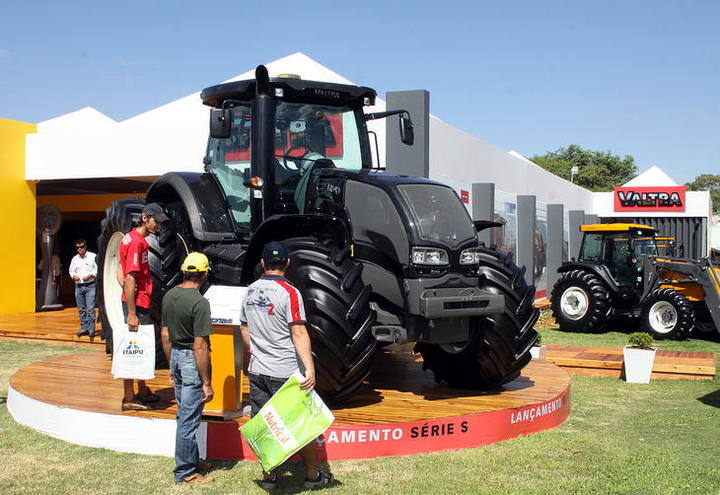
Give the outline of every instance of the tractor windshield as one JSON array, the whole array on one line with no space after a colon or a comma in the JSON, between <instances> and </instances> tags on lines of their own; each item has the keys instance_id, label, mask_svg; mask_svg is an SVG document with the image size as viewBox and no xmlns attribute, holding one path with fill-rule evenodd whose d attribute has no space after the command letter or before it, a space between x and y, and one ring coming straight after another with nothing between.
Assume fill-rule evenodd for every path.
<instances>
[{"instance_id":1,"label":"tractor windshield","mask_svg":"<svg viewBox=\"0 0 720 495\"><path fill-rule=\"evenodd\" d=\"M656 243L656 239L653 237L635 237L632 242L634 256L636 259L640 259L644 256L652 255L653 256L658 256L658 251Z\"/></svg>"},{"instance_id":2,"label":"tractor windshield","mask_svg":"<svg viewBox=\"0 0 720 495\"><path fill-rule=\"evenodd\" d=\"M275 125L275 203L282 206L282 213L298 213L298 207L295 202L297 188L302 186L301 177L312 169L320 159L322 166L356 170L362 168L362 151L360 139L362 127L353 108L299 103L290 103L281 100L277 102ZM227 197L227 203L238 232L250 232L250 192L244 181L250 177L251 141L251 112L249 104L231 108L232 116L231 136L227 138L210 138L207 155L209 159L206 170L216 176Z\"/></svg>"},{"instance_id":3,"label":"tractor windshield","mask_svg":"<svg viewBox=\"0 0 720 495\"><path fill-rule=\"evenodd\" d=\"M408 204L414 224L421 239L437 242L453 247L474 237L476 233L467 211L454 191L447 187L429 184L405 184L397 187Z\"/></svg>"}]
</instances>

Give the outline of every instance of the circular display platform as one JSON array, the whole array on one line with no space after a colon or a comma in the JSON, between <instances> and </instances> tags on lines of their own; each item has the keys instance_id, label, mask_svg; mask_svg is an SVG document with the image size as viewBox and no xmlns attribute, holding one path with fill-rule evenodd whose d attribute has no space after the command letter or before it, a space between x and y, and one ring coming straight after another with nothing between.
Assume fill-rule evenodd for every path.
<instances>
[{"instance_id":1,"label":"circular display platform","mask_svg":"<svg viewBox=\"0 0 720 495\"><path fill-rule=\"evenodd\" d=\"M546 361L532 361L523 371L521 376L498 390L486 392L454 389L435 384L431 372L422 372L420 356L411 353L411 345L386 347L374 357L373 372L360 393L333 410L337 421L317 440L319 459L324 460L353 459L412 454L480 446L555 427L565 421L570 411L570 377L565 371ZM27 366L11 377L8 398L8 409L16 421L49 435L78 444L140 454L174 455L175 421L176 408L166 370L159 371L156 379L149 381L149 385L162 399L156 410L143 412L121 412L122 382L113 380L110 374L110 361L103 352L95 351L50 359ZM248 419L242 417L232 421L204 420L198 435L202 456L211 459L256 459L241 437L237 427ZM243 382L243 393L247 394L247 383Z\"/></svg>"}]
</instances>

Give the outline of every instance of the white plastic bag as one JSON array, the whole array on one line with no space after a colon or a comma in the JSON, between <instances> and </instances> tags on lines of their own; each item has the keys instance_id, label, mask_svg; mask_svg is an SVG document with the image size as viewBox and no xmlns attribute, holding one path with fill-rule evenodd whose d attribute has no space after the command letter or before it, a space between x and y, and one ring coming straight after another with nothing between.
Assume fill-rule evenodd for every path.
<instances>
[{"instance_id":1,"label":"white plastic bag","mask_svg":"<svg viewBox=\"0 0 720 495\"><path fill-rule=\"evenodd\" d=\"M140 325L137 332L129 331L127 325L113 334L113 359L111 371L114 379L138 379L145 380L155 378L155 330L153 324Z\"/></svg>"}]
</instances>

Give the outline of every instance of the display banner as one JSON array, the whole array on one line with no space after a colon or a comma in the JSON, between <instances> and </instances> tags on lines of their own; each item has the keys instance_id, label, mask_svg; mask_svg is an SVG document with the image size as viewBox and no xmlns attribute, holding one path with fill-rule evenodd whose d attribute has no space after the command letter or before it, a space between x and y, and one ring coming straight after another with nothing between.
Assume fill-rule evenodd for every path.
<instances>
[{"instance_id":1,"label":"display banner","mask_svg":"<svg viewBox=\"0 0 720 495\"><path fill-rule=\"evenodd\" d=\"M567 419L570 411L569 387L556 397L550 400L522 407L437 419L420 420L405 422L400 414L396 423L344 425L333 425L316 440L318 460L325 461L404 455L476 447L552 428L561 424ZM218 459L255 460L256 456L240 434L235 423L208 423L207 458Z\"/></svg>"},{"instance_id":2,"label":"display banner","mask_svg":"<svg viewBox=\"0 0 720 495\"><path fill-rule=\"evenodd\" d=\"M647 211L656 212L661 211L682 212L686 210L686 186L660 186L656 187L615 187L613 193L614 211L619 212L626 212L630 211L639 213Z\"/></svg>"}]
</instances>

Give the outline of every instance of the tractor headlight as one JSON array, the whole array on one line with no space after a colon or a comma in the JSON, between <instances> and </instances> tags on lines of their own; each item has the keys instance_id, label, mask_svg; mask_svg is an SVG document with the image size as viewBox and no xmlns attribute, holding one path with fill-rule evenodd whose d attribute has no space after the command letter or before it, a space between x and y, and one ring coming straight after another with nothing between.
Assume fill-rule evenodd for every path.
<instances>
[{"instance_id":1,"label":"tractor headlight","mask_svg":"<svg viewBox=\"0 0 720 495\"><path fill-rule=\"evenodd\" d=\"M479 248L470 248L464 250L461 252L459 261L461 265L467 265L478 264L480 260L480 252Z\"/></svg>"},{"instance_id":2,"label":"tractor headlight","mask_svg":"<svg viewBox=\"0 0 720 495\"><path fill-rule=\"evenodd\" d=\"M413 247L412 250L411 256L413 264L422 265L449 265L449 258L447 253L444 249L420 247Z\"/></svg>"}]
</instances>

